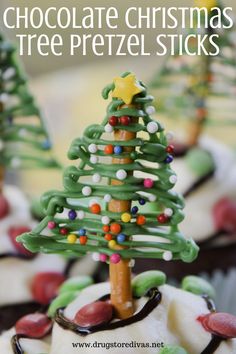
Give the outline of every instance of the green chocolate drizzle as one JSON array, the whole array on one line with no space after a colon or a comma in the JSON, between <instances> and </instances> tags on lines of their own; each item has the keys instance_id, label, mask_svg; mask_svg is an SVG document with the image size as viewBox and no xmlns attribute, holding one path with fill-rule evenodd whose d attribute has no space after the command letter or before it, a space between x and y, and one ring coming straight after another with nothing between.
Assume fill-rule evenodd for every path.
<instances>
[{"instance_id":1,"label":"green chocolate drizzle","mask_svg":"<svg viewBox=\"0 0 236 354\"><path fill-rule=\"evenodd\" d=\"M146 110L146 106L152 102L153 98L147 94L146 87L140 82L138 83L143 86L143 91L133 97L132 107L125 107L123 101L118 98L113 98L107 109L107 114L101 125L95 124L87 127L82 137L74 140L69 150L68 157L76 161L76 165L68 167L65 171L63 177L64 191L50 191L43 195L42 202L46 216L42 221L33 231L18 238L29 249L33 252L59 253L77 256L83 255L89 252L97 252L109 256L117 252L123 258L162 258L166 251L171 252L173 260L180 259L186 262L192 262L196 257L199 249L192 240L186 240L178 229L178 225L183 219L183 211L184 203L182 197L172 190L174 185L169 178L175 174L165 160L168 156L166 149L168 143L162 126L157 121L158 129L157 133L149 133L147 129L148 123L153 122ZM121 221L121 213L108 211L108 203L102 198L109 193L114 200L125 200L132 201L132 207L136 205L141 198L148 203L150 195L155 196L158 209L161 213L167 208L172 210L173 214L163 225L157 219L158 214L145 212L140 205L137 215L132 215L131 221L127 223ZM104 237L103 225L101 220L102 216L108 216L111 220L110 224L115 222L121 225L121 232L127 237L121 245L127 247L120 250L116 250L109 248L108 242ZM115 141L112 134L105 133L106 126L111 116L119 117L128 115L131 119L131 125L118 125L114 128L138 133L135 138L127 141ZM61 228L65 228L79 238L79 230L82 228L86 230L87 243L83 246L78 241L74 244L67 243L67 237L60 234ZM135 148L135 151L109 155L104 154L104 146L109 145ZM110 182L117 179L116 172L121 169L127 171L127 176L121 185L111 185ZM101 207L101 213L97 215L91 213L88 202L95 198ZM72 221L68 216L69 210L86 213L83 219L76 218ZM127 157L133 161L128 164L111 163L112 156L121 159ZM144 178L150 178L154 180L152 188L145 188L143 184ZM143 225L138 225L135 220L139 214L145 216L147 222ZM103 92L103 96L106 100L114 85L108 85ZM91 195L85 197L82 192L84 186L91 186ZM95 173L100 175L102 179L100 183L93 182L92 177ZM89 153L89 144L96 144L98 150L94 153ZM91 155L95 155L98 159L96 165L90 162ZM48 222L55 222L56 227L50 230L47 228ZM116 241L116 235L112 234L113 238Z\"/></svg>"},{"instance_id":2,"label":"green chocolate drizzle","mask_svg":"<svg viewBox=\"0 0 236 354\"><path fill-rule=\"evenodd\" d=\"M53 168L60 166L51 154L51 144L41 112L28 88L26 77L18 63L15 53L15 48L12 44L5 40L0 33L0 126L0 132L2 148L0 152L0 165L15 168L32 168L36 167L43 168Z\"/></svg>"}]
</instances>

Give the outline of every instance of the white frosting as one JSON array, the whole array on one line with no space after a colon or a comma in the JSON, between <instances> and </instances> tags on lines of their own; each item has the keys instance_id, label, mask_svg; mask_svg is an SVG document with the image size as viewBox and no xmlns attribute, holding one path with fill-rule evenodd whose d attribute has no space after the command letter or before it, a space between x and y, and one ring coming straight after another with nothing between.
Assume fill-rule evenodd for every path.
<instances>
[{"instance_id":1,"label":"white frosting","mask_svg":"<svg viewBox=\"0 0 236 354\"><path fill-rule=\"evenodd\" d=\"M162 294L162 302L144 319L131 325L113 330L109 330L102 332L98 332L83 337L61 327L57 324L54 324L50 354L57 354L78 353L78 348L73 350L72 343L89 343L100 342L104 343L123 342L129 342L133 341L140 342L163 342L172 345L183 345L189 354L199 354L207 345L211 339L211 334L205 331L201 324L196 319L198 316L209 312L206 305L205 301L200 297L176 288L166 285L159 287ZM95 300L109 292L109 283L102 283L88 287L81 292L76 300L67 307L65 311L65 316L71 320L81 307ZM228 340L220 345L214 354L231 354L236 352L236 340ZM156 354L160 351L156 348L143 348L141 354ZM141 308L147 300L143 298L135 301L136 311ZM112 354L120 354L121 348L114 348L109 350ZM96 354L104 354L104 348L96 348ZM91 348L82 348L83 354L91 353ZM129 348L129 353L138 353L138 348Z\"/></svg>"},{"instance_id":2,"label":"white frosting","mask_svg":"<svg viewBox=\"0 0 236 354\"><path fill-rule=\"evenodd\" d=\"M203 136L200 140L200 146L211 153L215 162L216 167L216 171L215 175L192 193L184 199L186 204L184 211L186 219L181 223L180 228L185 235L192 238L197 241L203 241L216 232L212 212L213 207L218 200L224 197L232 198L236 200L236 157L230 149L212 139ZM173 169L178 176L178 180L176 184L176 191L183 193L198 179L188 167L184 158L176 158L173 163ZM226 241L230 239L227 237Z\"/></svg>"},{"instance_id":3,"label":"white frosting","mask_svg":"<svg viewBox=\"0 0 236 354\"><path fill-rule=\"evenodd\" d=\"M49 353L50 347L50 340L48 337L42 340L30 339L25 339L25 338L20 340L20 343L25 353L30 354L36 354ZM11 337L16 334L15 333L15 329L13 328L8 331L4 332L0 337L0 353L3 354L14 354L12 350L11 343Z\"/></svg>"}]
</instances>

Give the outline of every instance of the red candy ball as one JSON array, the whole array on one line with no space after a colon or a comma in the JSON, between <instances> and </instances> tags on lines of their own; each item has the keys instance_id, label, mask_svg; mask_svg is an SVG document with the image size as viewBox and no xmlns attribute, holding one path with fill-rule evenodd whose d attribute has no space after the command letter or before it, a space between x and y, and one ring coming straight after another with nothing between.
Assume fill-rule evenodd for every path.
<instances>
[{"instance_id":1,"label":"red candy ball","mask_svg":"<svg viewBox=\"0 0 236 354\"><path fill-rule=\"evenodd\" d=\"M232 338L236 338L236 316L226 313L210 313L210 314L199 316L197 319L202 325L205 329L207 331L211 333L222 337L227 339Z\"/></svg>"},{"instance_id":2,"label":"red candy ball","mask_svg":"<svg viewBox=\"0 0 236 354\"><path fill-rule=\"evenodd\" d=\"M126 126L128 126L131 122L131 118L128 116L124 116L120 117L120 124Z\"/></svg>"},{"instance_id":3,"label":"red candy ball","mask_svg":"<svg viewBox=\"0 0 236 354\"><path fill-rule=\"evenodd\" d=\"M112 235L110 234L105 234L104 238L108 241L112 240Z\"/></svg>"},{"instance_id":4,"label":"red candy ball","mask_svg":"<svg viewBox=\"0 0 236 354\"><path fill-rule=\"evenodd\" d=\"M33 314L29 314L23 317L16 322L15 326L16 334L24 335L31 338L36 338L38 339L43 337L47 335L51 330L52 326L52 322L45 314L39 313L35 313Z\"/></svg>"},{"instance_id":5,"label":"red candy ball","mask_svg":"<svg viewBox=\"0 0 236 354\"><path fill-rule=\"evenodd\" d=\"M67 228L61 228L60 230L60 234L65 235L67 235L69 232Z\"/></svg>"},{"instance_id":6,"label":"red candy ball","mask_svg":"<svg viewBox=\"0 0 236 354\"><path fill-rule=\"evenodd\" d=\"M109 232L110 230L110 229L109 225L104 225L102 228L105 233Z\"/></svg>"},{"instance_id":7,"label":"red candy ball","mask_svg":"<svg viewBox=\"0 0 236 354\"><path fill-rule=\"evenodd\" d=\"M12 227L8 230L8 234L12 243L19 254L29 257L32 257L34 254L27 250L23 245L23 244L17 242L16 240L17 236L19 236L24 233L32 231L29 228L25 226L21 226L19 227Z\"/></svg>"},{"instance_id":8,"label":"red candy ball","mask_svg":"<svg viewBox=\"0 0 236 354\"><path fill-rule=\"evenodd\" d=\"M90 209L91 213L96 214L100 214L101 210L101 206L99 204L95 203L96 204L92 204L90 207Z\"/></svg>"},{"instance_id":9,"label":"red candy ball","mask_svg":"<svg viewBox=\"0 0 236 354\"><path fill-rule=\"evenodd\" d=\"M168 217L164 214L159 214L161 215L157 216L157 221L162 224L166 223L168 221Z\"/></svg>"},{"instance_id":10,"label":"red candy ball","mask_svg":"<svg viewBox=\"0 0 236 354\"><path fill-rule=\"evenodd\" d=\"M43 272L36 274L34 278L31 285L31 289L33 296L33 298L38 302L45 305L50 303L50 302L57 294L59 286L65 281L65 278L63 274L55 272Z\"/></svg>"},{"instance_id":11,"label":"red candy ball","mask_svg":"<svg viewBox=\"0 0 236 354\"><path fill-rule=\"evenodd\" d=\"M171 144L167 146L166 151L167 153L172 154L173 154L174 150L174 145Z\"/></svg>"},{"instance_id":12,"label":"red candy ball","mask_svg":"<svg viewBox=\"0 0 236 354\"><path fill-rule=\"evenodd\" d=\"M10 211L10 206L6 198L2 195L0 195L0 219L2 219L8 215Z\"/></svg>"},{"instance_id":13,"label":"red candy ball","mask_svg":"<svg viewBox=\"0 0 236 354\"><path fill-rule=\"evenodd\" d=\"M118 123L118 118L114 116L110 117L108 121L111 126L116 126Z\"/></svg>"},{"instance_id":14,"label":"red candy ball","mask_svg":"<svg viewBox=\"0 0 236 354\"><path fill-rule=\"evenodd\" d=\"M91 303L81 308L77 313L74 318L74 322L78 325L82 327L88 327L107 323L112 319L113 313L113 308L111 304L107 302L100 301L96 301L96 302Z\"/></svg>"},{"instance_id":15,"label":"red candy ball","mask_svg":"<svg viewBox=\"0 0 236 354\"><path fill-rule=\"evenodd\" d=\"M112 233L116 234L120 233L121 229L121 225L117 223L112 223L110 227L111 234Z\"/></svg>"},{"instance_id":16,"label":"red candy ball","mask_svg":"<svg viewBox=\"0 0 236 354\"><path fill-rule=\"evenodd\" d=\"M105 154L113 154L113 145L110 144L110 145L105 146L104 151Z\"/></svg>"},{"instance_id":17,"label":"red candy ball","mask_svg":"<svg viewBox=\"0 0 236 354\"><path fill-rule=\"evenodd\" d=\"M230 200L230 199L226 197L221 199L214 205L213 210L213 216L215 225L218 230L223 230L229 232L235 232L236 230L236 201Z\"/></svg>"}]
</instances>

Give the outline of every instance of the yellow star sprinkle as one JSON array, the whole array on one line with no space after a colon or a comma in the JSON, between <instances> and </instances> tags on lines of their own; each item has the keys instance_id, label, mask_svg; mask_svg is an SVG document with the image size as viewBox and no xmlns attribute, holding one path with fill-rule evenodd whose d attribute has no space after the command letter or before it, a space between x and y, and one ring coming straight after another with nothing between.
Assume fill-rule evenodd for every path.
<instances>
[{"instance_id":1,"label":"yellow star sprinkle","mask_svg":"<svg viewBox=\"0 0 236 354\"><path fill-rule=\"evenodd\" d=\"M195 6L200 8L205 7L206 7L208 11L210 11L212 7L216 7L217 5L217 0L195 0L194 3Z\"/></svg>"},{"instance_id":2,"label":"yellow star sprinkle","mask_svg":"<svg viewBox=\"0 0 236 354\"><path fill-rule=\"evenodd\" d=\"M112 97L122 99L126 104L130 104L131 103L134 96L139 93L143 91L143 89L141 85L137 82L135 75L131 74L130 74L123 78L119 77L114 78L114 80L115 88L112 93Z\"/></svg>"}]
</instances>

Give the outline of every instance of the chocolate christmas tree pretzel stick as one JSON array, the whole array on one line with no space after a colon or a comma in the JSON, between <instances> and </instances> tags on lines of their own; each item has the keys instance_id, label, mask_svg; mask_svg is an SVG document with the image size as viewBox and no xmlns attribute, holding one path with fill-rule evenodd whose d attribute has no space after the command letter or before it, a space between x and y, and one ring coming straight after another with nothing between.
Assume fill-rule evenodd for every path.
<instances>
[{"instance_id":1,"label":"chocolate christmas tree pretzel stick","mask_svg":"<svg viewBox=\"0 0 236 354\"><path fill-rule=\"evenodd\" d=\"M115 309L117 316L122 319L132 316L134 310L133 310L131 282L131 269L129 266L130 259L122 259L118 264L110 263L110 267L109 270L110 274L111 294L111 301ZM109 211L114 212L129 212L131 207L131 201L127 200L113 200L109 204ZM114 135L114 140L121 141L128 141L136 138L136 133L123 130L115 130ZM128 164L133 162L131 158L126 158L122 159L118 158L113 158L112 161L113 164ZM113 185L118 185L123 184L123 182L116 180L112 180L111 183ZM125 147L123 152L131 152L134 148L129 147ZM131 105L126 105L120 108L130 107L134 107Z\"/></svg>"}]
</instances>

